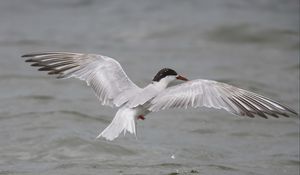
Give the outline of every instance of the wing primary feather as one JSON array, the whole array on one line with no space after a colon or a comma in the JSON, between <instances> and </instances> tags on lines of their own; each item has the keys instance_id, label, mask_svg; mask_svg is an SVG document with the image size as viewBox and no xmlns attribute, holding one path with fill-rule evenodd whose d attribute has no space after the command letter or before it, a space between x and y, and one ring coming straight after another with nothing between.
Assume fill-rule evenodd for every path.
<instances>
[{"instance_id":1,"label":"wing primary feather","mask_svg":"<svg viewBox=\"0 0 300 175\"><path fill-rule=\"evenodd\" d=\"M278 108L268 101L262 98L258 98L257 96L250 94L251 97L257 100L266 105L266 107L270 109L270 111L282 111L282 109ZM282 112L283 113L279 113L282 115L286 117L289 117L287 114ZM292 111L287 110L290 112ZM293 114L295 114L294 112Z\"/></svg>"},{"instance_id":2,"label":"wing primary feather","mask_svg":"<svg viewBox=\"0 0 300 175\"><path fill-rule=\"evenodd\" d=\"M235 103L231 101L230 97L232 96L230 91L223 86L222 85L219 92L221 93L220 97L222 98L223 102L225 102L229 108L236 112L235 114L238 115L243 115L241 116L245 115L245 111L244 113L243 110L239 108L239 106L235 104ZM234 107L236 108L238 109L234 109Z\"/></svg>"},{"instance_id":3,"label":"wing primary feather","mask_svg":"<svg viewBox=\"0 0 300 175\"><path fill-rule=\"evenodd\" d=\"M27 62L36 62L40 63L45 62L43 63L48 62L54 62L67 60L64 58L49 57L33 57L35 58L31 58L24 61Z\"/></svg>"},{"instance_id":4,"label":"wing primary feather","mask_svg":"<svg viewBox=\"0 0 300 175\"><path fill-rule=\"evenodd\" d=\"M42 66L49 68L54 69L56 68L65 66L70 65L77 65L73 63L75 62L72 62L68 61L70 62L64 61L66 62L59 62L51 64L45 64L38 62L40 63L35 63L30 66L39 67L44 67Z\"/></svg>"},{"instance_id":5,"label":"wing primary feather","mask_svg":"<svg viewBox=\"0 0 300 175\"><path fill-rule=\"evenodd\" d=\"M42 65L38 62L34 63L30 65L34 67L40 67L45 65Z\"/></svg>"},{"instance_id":6,"label":"wing primary feather","mask_svg":"<svg viewBox=\"0 0 300 175\"><path fill-rule=\"evenodd\" d=\"M248 101L243 98L239 96L235 96L235 98L236 98L243 103L248 106L253 110L255 111L255 113L263 118L267 119L268 118L263 112L258 109Z\"/></svg>"},{"instance_id":7,"label":"wing primary feather","mask_svg":"<svg viewBox=\"0 0 300 175\"><path fill-rule=\"evenodd\" d=\"M283 105L273 100L266 97L264 97L260 95L250 92L248 93L251 94L251 95L264 101L278 109L283 110L285 110L295 115L297 115L299 114L295 111L286 106Z\"/></svg>"},{"instance_id":8,"label":"wing primary feather","mask_svg":"<svg viewBox=\"0 0 300 175\"><path fill-rule=\"evenodd\" d=\"M221 95L219 91L218 90L214 88L216 101L217 101L220 107L221 108L227 105L229 104L224 103L224 100L223 100Z\"/></svg>"},{"instance_id":9,"label":"wing primary feather","mask_svg":"<svg viewBox=\"0 0 300 175\"><path fill-rule=\"evenodd\" d=\"M223 105L220 105L220 102L217 95L218 95L218 92L213 88L215 87L213 87L209 89L210 93L210 96L213 107L218 108L216 109L221 109L219 108Z\"/></svg>"},{"instance_id":10,"label":"wing primary feather","mask_svg":"<svg viewBox=\"0 0 300 175\"><path fill-rule=\"evenodd\" d=\"M169 108L173 108L174 103L175 99L175 97L171 98L167 103L167 107Z\"/></svg>"},{"instance_id":11,"label":"wing primary feather","mask_svg":"<svg viewBox=\"0 0 300 175\"><path fill-rule=\"evenodd\" d=\"M43 52L41 53L35 53L25 54L20 57L24 57L22 58L30 57L34 57L43 56L50 55L63 54L67 54L67 52Z\"/></svg>"},{"instance_id":12,"label":"wing primary feather","mask_svg":"<svg viewBox=\"0 0 300 175\"><path fill-rule=\"evenodd\" d=\"M226 109L230 112L231 112L236 115L240 115L240 111L238 111L232 107L234 104L229 104L229 102L225 99L222 97L221 96L222 101L228 106L226 107L230 109ZM232 103L229 99L228 100ZM225 107L224 107L225 109L227 108Z\"/></svg>"},{"instance_id":13,"label":"wing primary feather","mask_svg":"<svg viewBox=\"0 0 300 175\"><path fill-rule=\"evenodd\" d=\"M54 69L47 67L41 67L43 68L39 68L38 71L50 71Z\"/></svg>"},{"instance_id":14,"label":"wing primary feather","mask_svg":"<svg viewBox=\"0 0 300 175\"><path fill-rule=\"evenodd\" d=\"M255 116L250 112L241 104L235 99L231 97L228 97L229 100L233 103L240 109L241 109L242 112L243 110L242 116L243 114L249 117L254 118Z\"/></svg>"},{"instance_id":15,"label":"wing primary feather","mask_svg":"<svg viewBox=\"0 0 300 175\"><path fill-rule=\"evenodd\" d=\"M195 101L198 95L196 92L195 88L194 87L193 85L191 88L192 97L191 102L191 106L194 107L195 107Z\"/></svg>"},{"instance_id":16,"label":"wing primary feather","mask_svg":"<svg viewBox=\"0 0 300 175\"><path fill-rule=\"evenodd\" d=\"M273 111L268 108L263 104L256 100L246 95L243 95L243 97L250 101L258 106L267 114L276 118L280 118L279 117L278 115L282 115L286 117L289 117L285 115L283 115L285 114L279 111L274 111L273 109Z\"/></svg>"},{"instance_id":17,"label":"wing primary feather","mask_svg":"<svg viewBox=\"0 0 300 175\"><path fill-rule=\"evenodd\" d=\"M74 61L66 60L61 60L57 61L49 61L41 62L37 62L31 65L32 66L44 66L53 67L57 67L70 64L74 64L75 63Z\"/></svg>"},{"instance_id":18,"label":"wing primary feather","mask_svg":"<svg viewBox=\"0 0 300 175\"><path fill-rule=\"evenodd\" d=\"M50 68L50 70L53 70L48 73L50 75L55 74L59 74L64 72L65 71L69 70L73 68L78 67L78 65L70 65L72 66L67 66L60 69L54 69Z\"/></svg>"}]
</instances>

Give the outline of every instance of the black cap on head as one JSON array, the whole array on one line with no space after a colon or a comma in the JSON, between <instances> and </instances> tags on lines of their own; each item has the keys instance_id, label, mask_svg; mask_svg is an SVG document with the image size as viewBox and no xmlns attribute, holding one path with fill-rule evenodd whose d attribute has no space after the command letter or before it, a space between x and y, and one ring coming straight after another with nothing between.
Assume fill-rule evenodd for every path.
<instances>
[{"instance_id":1,"label":"black cap on head","mask_svg":"<svg viewBox=\"0 0 300 175\"><path fill-rule=\"evenodd\" d=\"M178 75L177 72L169 68L164 68L162 69L157 73L152 81L157 81L157 82L161 80L163 78L170 75L174 75L174 76Z\"/></svg>"}]
</instances>

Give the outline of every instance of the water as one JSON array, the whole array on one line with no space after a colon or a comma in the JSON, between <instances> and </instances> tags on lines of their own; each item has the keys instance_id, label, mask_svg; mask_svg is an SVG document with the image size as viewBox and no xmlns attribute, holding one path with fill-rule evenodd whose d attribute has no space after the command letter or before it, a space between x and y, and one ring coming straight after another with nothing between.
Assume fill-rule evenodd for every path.
<instances>
[{"instance_id":1,"label":"water","mask_svg":"<svg viewBox=\"0 0 300 175\"><path fill-rule=\"evenodd\" d=\"M251 119L233 116L223 111L213 111L205 109L189 110L171 110L149 115L145 121L138 122L138 140L129 135L123 136L112 142L94 139L109 123L117 110L101 106L91 90L78 80L57 80L33 69L19 57L23 54L36 51L68 51L94 53L99 53L113 57L120 61L128 75L140 86L145 86L161 67L171 67L191 79L201 78L223 81L273 98L299 111L299 2L295 0L285 1L261 0L213 0L209 1L179 0L127 1L115 0L107 1L85 0L11 0L0 2L0 99L0 174L173 174L216 174L241 175L283 174L296 175L299 171L299 121L298 117L265 120L260 118Z\"/></svg>"}]
</instances>

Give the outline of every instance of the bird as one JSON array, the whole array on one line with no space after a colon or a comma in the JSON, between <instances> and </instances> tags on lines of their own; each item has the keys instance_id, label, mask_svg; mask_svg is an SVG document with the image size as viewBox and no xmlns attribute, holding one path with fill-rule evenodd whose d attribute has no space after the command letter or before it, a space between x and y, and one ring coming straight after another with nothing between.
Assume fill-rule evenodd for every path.
<instances>
[{"instance_id":1,"label":"bird","mask_svg":"<svg viewBox=\"0 0 300 175\"><path fill-rule=\"evenodd\" d=\"M38 71L47 71L49 75L57 75L58 79L76 78L85 81L94 91L101 104L118 109L112 121L96 138L102 137L107 140L111 141L117 138L123 132L124 134L129 133L136 135L137 131L136 126L138 120L144 120L146 115L163 110L178 108L184 108L182 109L205 107L225 110L235 115L241 116L245 116L253 118L257 116L267 119L269 117L279 118L280 116L287 117L294 115L299 116L297 112L289 107L269 98L263 96L225 83L212 80L201 79L189 80L170 68L164 68L158 71L151 82L146 86L142 88L133 83L124 71L120 63L114 59L109 57L97 54L61 52L41 52L27 54L20 56L26 58L25 62L29 62L34 67L40 67ZM170 83L178 80L183 81L179 84L170 86Z\"/></svg>"}]
</instances>

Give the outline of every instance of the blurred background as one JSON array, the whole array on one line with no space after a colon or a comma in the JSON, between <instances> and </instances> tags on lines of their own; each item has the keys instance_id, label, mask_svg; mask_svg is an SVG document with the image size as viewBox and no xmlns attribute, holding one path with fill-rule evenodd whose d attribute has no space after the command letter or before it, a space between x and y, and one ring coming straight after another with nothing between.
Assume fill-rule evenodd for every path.
<instances>
[{"instance_id":1,"label":"blurred background","mask_svg":"<svg viewBox=\"0 0 300 175\"><path fill-rule=\"evenodd\" d=\"M212 0L208 1L194 0L109 0L8 0L0 2L0 166L0 174L164 174L201 174L256 175L269 174L278 175L299 173L299 117L274 119L248 118L234 116L224 111L213 111L205 109L189 110L173 110L150 114L145 121L138 121L138 139L130 135L120 136L116 141L95 140L96 136L107 126L117 110L101 106L85 83L77 80L58 80L34 69L24 62L20 56L25 53L45 51L65 51L103 54L117 59L134 82L143 87L150 82L157 71L164 67L169 67L191 79L213 79L241 87L275 99L299 111L299 0Z\"/></svg>"}]
</instances>

